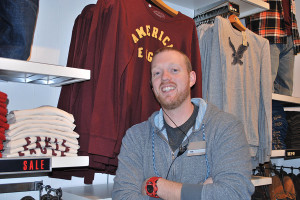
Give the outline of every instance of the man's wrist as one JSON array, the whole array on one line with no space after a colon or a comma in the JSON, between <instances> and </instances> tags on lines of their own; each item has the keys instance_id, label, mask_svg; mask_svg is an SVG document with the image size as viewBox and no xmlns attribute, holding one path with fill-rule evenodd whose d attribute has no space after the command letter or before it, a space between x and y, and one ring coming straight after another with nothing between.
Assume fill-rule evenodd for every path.
<instances>
[{"instance_id":1,"label":"man's wrist","mask_svg":"<svg viewBox=\"0 0 300 200\"><path fill-rule=\"evenodd\" d=\"M146 194L151 197L158 198L160 197L157 194L158 189L157 184L158 179L162 178L160 177L152 177L148 179L145 186Z\"/></svg>"}]
</instances>

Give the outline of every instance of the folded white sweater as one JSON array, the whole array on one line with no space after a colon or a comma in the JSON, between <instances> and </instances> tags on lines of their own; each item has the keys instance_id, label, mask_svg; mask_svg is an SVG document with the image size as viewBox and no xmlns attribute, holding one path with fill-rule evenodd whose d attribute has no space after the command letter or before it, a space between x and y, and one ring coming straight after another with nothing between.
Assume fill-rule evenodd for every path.
<instances>
[{"instance_id":1,"label":"folded white sweater","mask_svg":"<svg viewBox=\"0 0 300 200\"><path fill-rule=\"evenodd\" d=\"M73 123L74 122L74 118L73 115L67 112L55 107L49 106L43 106L36 108L32 109L18 110L12 111L8 114L7 119L9 120L13 120L17 121L20 119L18 118L23 118L24 116L37 115L46 115L55 116L59 116L63 117L67 119Z\"/></svg>"},{"instance_id":2,"label":"folded white sweater","mask_svg":"<svg viewBox=\"0 0 300 200\"><path fill-rule=\"evenodd\" d=\"M62 144L53 143L42 141L38 142L32 143L28 145L23 145L25 146L14 148L16 147L10 148L5 147L4 152L6 154L12 154L31 149L42 148L50 148L59 151L66 152L70 153L77 154L78 150L79 149L76 149L61 145Z\"/></svg>"},{"instance_id":3,"label":"folded white sweater","mask_svg":"<svg viewBox=\"0 0 300 200\"><path fill-rule=\"evenodd\" d=\"M10 124L17 123L26 120L57 120L62 121L66 123L69 123L73 124L74 123L64 117L56 115L30 115L18 116L17 120L12 113L12 115L9 114L8 116L11 118L7 119L7 123Z\"/></svg>"},{"instance_id":4,"label":"folded white sweater","mask_svg":"<svg viewBox=\"0 0 300 200\"><path fill-rule=\"evenodd\" d=\"M67 137L59 134L48 132L44 132L40 131L34 132L28 131L30 132L23 132L19 134L12 137L10 136L6 136L6 139L9 140L16 140L22 138L37 136L40 137L46 137L52 139L56 138L64 140L74 144L78 144L78 140L75 138Z\"/></svg>"},{"instance_id":5,"label":"folded white sweater","mask_svg":"<svg viewBox=\"0 0 300 200\"><path fill-rule=\"evenodd\" d=\"M36 125L43 124L44 126L48 124L50 125L69 128L72 130L74 130L76 126L72 122L68 121L67 122L59 120L55 120L47 119L46 120L42 119L29 119L25 120L19 121L15 123L11 123L9 126L9 127L8 131L24 126L29 124L34 125L32 124Z\"/></svg>"},{"instance_id":6,"label":"folded white sweater","mask_svg":"<svg viewBox=\"0 0 300 200\"><path fill-rule=\"evenodd\" d=\"M69 147L73 149L79 149L80 146L77 144L72 143L66 140L60 138L43 136L30 136L32 137L27 137L9 141L8 140L4 142L3 141L3 145L4 149L9 148L9 149L16 148L32 144L33 143L40 142L44 141L53 144L57 144L61 145L65 147Z\"/></svg>"},{"instance_id":7,"label":"folded white sweater","mask_svg":"<svg viewBox=\"0 0 300 200\"><path fill-rule=\"evenodd\" d=\"M10 129L5 131L5 135L8 137L12 137L20 134L26 132L40 130L45 130L45 132L49 132L59 134L66 136L74 137L75 135L73 129L72 129L68 127L55 125L47 124L25 124L22 126L20 126L11 130ZM70 135L68 134L71 133Z\"/></svg>"},{"instance_id":8,"label":"folded white sweater","mask_svg":"<svg viewBox=\"0 0 300 200\"><path fill-rule=\"evenodd\" d=\"M10 154L6 154L8 153L3 152L2 156L3 158L14 157L32 157L45 156L54 157L52 156L59 157L70 156L74 157L79 155L71 153L60 151L58 151L54 149L50 148L36 148L34 149L30 149L25 151L21 151L16 153Z\"/></svg>"}]
</instances>

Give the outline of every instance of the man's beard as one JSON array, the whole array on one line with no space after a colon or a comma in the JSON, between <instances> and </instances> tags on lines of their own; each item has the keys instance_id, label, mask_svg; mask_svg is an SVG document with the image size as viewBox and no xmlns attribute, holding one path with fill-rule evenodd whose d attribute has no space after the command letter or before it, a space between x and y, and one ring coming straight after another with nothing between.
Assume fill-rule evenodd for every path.
<instances>
[{"instance_id":1,"label":"man's beard","mask_svg":"<svg viewBox=\"0 0 300 200\"><path fill-rule=\"evenodd\" d=\"M171 99L165 100L165 98L160 96L161 95L155 95L162 108L166 109L167 110L172 110L178 107L189 97L190 93L190 88L188 84L187 84L184 90L179 93L174 97Z\"/></svg>"}]
</instances>

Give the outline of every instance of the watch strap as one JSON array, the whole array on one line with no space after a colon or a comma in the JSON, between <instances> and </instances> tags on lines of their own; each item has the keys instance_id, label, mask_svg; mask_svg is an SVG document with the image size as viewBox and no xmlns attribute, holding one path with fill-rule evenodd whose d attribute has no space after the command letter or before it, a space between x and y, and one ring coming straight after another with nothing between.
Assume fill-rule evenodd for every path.
<instances>
[{"instance_id":1,"label":"watch strap","mask_svg":"<svg viewBox=\"0 0 300 200\"><path fill-rule=\"evenodd\" d=\"M148 179L146 183L145 189L148 196L155 198L159 198L159 196L157 194L158 189L157 184L158 179L162 178L160 177L152 177Z\"/></svg>"}]
</instances>

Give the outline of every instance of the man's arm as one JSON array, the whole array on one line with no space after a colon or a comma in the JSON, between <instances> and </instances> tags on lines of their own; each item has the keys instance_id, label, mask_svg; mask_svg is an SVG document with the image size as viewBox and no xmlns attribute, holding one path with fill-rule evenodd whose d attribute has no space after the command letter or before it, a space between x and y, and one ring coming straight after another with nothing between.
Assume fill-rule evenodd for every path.
<instances>
[{"instance_id":1,"label":"man's arm","mask_svg":"<svg viewBox=\"0 0 300 200\"><path fill-rule=\"evenodd\" d=\"M144 180L143 170L143 163L142 165L143 160L142 149L144 145L143 138L139 138L138 130L133 131L129 129L123 139L120 153L118 157L118 168L114 180L114 184L112 194L112 198L115 200L127 199L131 199L148 200L149 198L148 196L142 195L141 191L141 187Z\"/></svg>"},{"instance_id":2,"label":"man's arm","mask_svg":"<svg viewBox=\"0 0 300 200\"><path fill-rule=\"evenodd\" d=\"M168 200L179 200L181 199L181 195L182 183L178 183L161 178L159 180L158 178L157 185L158 189L157 194L161 199ZM146 179L143 184L142 187L142 194L147 196L145 188L146 184L146 183L148 179ZM212 178L208 178L203 184L204 185L213 183L213 182Z\"/></svg>"},{"instance_id":3,"label":"man's arm","mask_svg":"<svg viewBox=\"0 0 300 200\"><path fill-rule=\"evenodd\" d=\"M251 172L251 166L249 150L242 124L229 117L229 119L219 118L221 119L215 120L219 122L224 119L222 123L217 124L215 123L210 125L216 128L216 134L210 133L211 135L207 134L207 139L212 141L208 147L208 152L211 156L210 167L210 178L206 180L205 184L186 184L176 183L160 178L157 183L158 189L157 195L163 199L202 199L250 199L253 191L254 187L250 180ZM145 186L141 189L144 190Z\"/></svg>"},{"instance_id":4,"label":"man's arm","mask_svg":"<svg viewBox=\"0 0 300 200\"><path fill-rule=\"evenodd\" d=\"M157 180L157 185L158 191L157 189L157 194L161 199L170 200L180 200L182 184L180 183L174 182L161 178ZM142 187L142 194L147 196L145 188L146 184L146 183L148 179L146 179L143 184Z\"/></svg>"}]
</instances>

